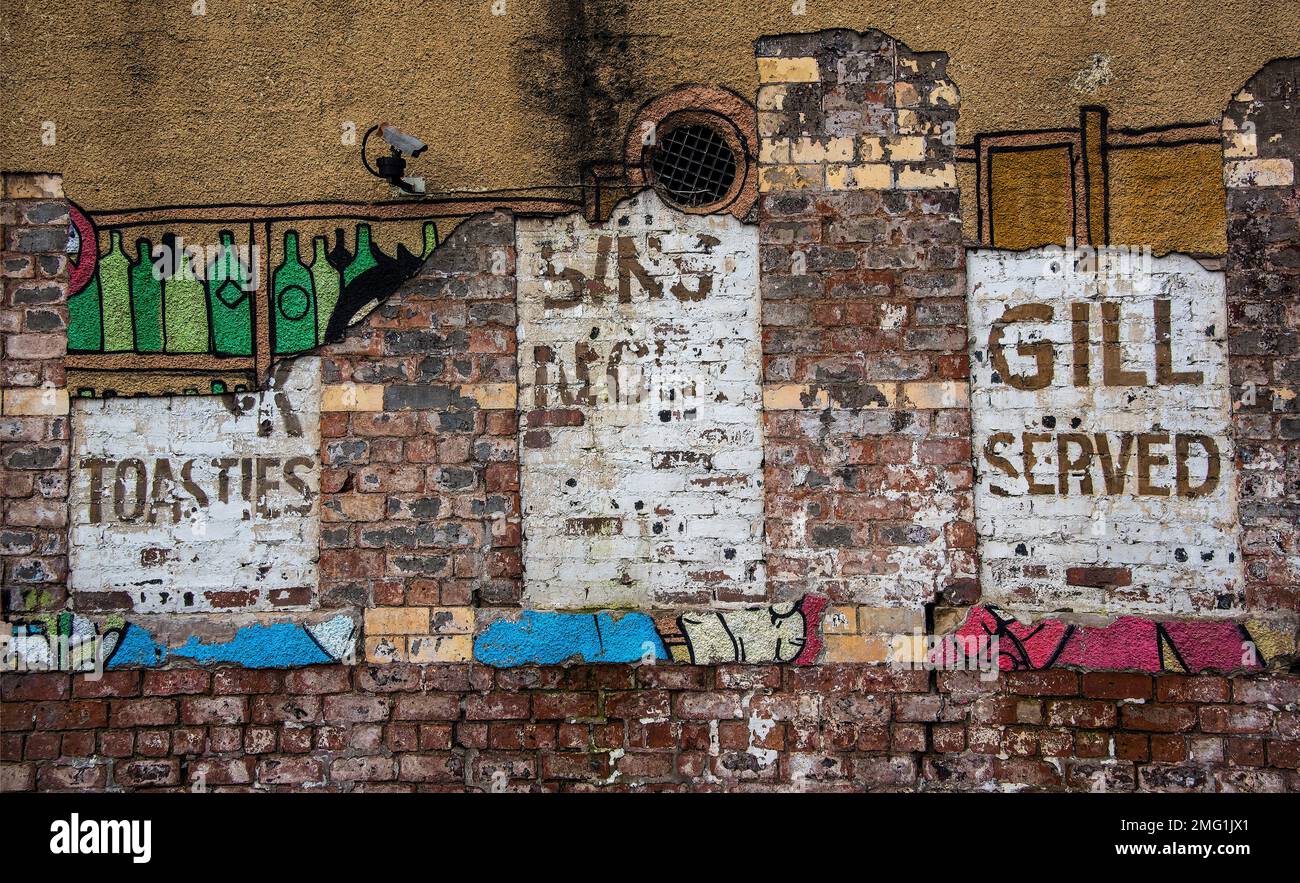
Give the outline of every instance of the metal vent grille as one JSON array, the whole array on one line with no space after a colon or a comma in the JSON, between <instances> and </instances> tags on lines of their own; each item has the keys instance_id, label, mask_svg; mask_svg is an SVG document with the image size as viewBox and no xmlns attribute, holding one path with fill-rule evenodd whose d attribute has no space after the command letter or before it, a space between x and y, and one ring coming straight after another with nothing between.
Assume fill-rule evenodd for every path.
<instances>
[{"instance_id":1,"label":"metal vent grille","mask_svg":"<svg viewBox=\"0 0 1300 883\"><path fill-rule=\"evenodd\" d=\"M721 201L730 190L736 175L736 157L720 133L707 125L689 124L677 127L662 135L651 156L651 170L654 182L671 200L684 207L695 208Z\"/></svg>"}]
</instances>

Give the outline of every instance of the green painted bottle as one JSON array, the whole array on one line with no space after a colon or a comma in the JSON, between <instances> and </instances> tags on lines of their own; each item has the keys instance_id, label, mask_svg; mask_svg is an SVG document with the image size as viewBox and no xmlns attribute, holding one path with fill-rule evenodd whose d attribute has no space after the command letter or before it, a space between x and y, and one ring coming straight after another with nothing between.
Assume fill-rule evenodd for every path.
<instances>
[{"instance_id":1,"label":"green painted bottle","mask_svg":"<svg viewBox=\"0 0 1300 883\"><path fill-rule=\"evenodd\" d=\"M232 231L221 231L220 236L220 250L209 269L209 303L214 351L219 355L251 356L253 335L251 308L251 291L245 290L247 274L237 255Z\"/></svg>"},{"instance_id":2,"label":"green painted bottle","mask_svg":"<svg viewBox=\"0 0 1300 883\"><path fill-rule=\"evenodd\" d=\"M138 239L137 243L138 259L131 267L130 280L132 312L134 316L136 352L161 352L163 347L162 334L162 289L161 280L155 276L151 244L148 239Z\"/></svg>"},{"instance_id":3,"label":"green painted bottle","mask_svg":"<svg viewBox=\"0 0 1300 883\"><path fill-rule=\"evenodd\" d=\"M439 237L436 223L432 221L426 221L423 226L423 246L421 254L421 260L427 260L439 244Z\"/></svg>"},{"instance_id":4,"label":"green painted bottle","mask_svg":"<svg viewBox=\"0 0 1300 883\"><path fill-rule=\"evenodd\" d=\"M110 246L106 254L100 260L98 272L102 297L104 324L104 351L109 352L126 352L134 350L135 340L130 295L130 263L122 248L121 232L115 230L110 232Z\"/></svg>"},{"instance_id":5,"label":"green painted bottle","mask_svg":"<svg viewBox=\"0 0 1300 883\"><path fill-rule=\"evenodd\" d=\"M83 352L98 352L103 350L103 319L99 276L98 270L90 277L84 289L68 298L68 351ZM83 242L83 250L97 248L95 241Z\"/></svg>"},{"instance_id":6,"label":"green painted bottle","mask_svg":"<svg viewBox=\"0 0 1300 883\"><path fill-rule=\"evenodd\" d=\"M358 224L356 235L356 247L354 257L343 273L343 288L345 289L358 277L364 272L377 266L377 262L372 254L371 231L369 224Z\"/></svg>"},{"instance_id":7,"label":"green painted bottle","mask_svg":"<svg viewBox=\"0 0 1300 883\"><path fill-rule=\"evenodd\" d=\"M316 298L316 308L317 320L316 339L317 343L324 343L328 325L340 296L340 280L339 273L329 261L327 253L328 243L326 237L317 237L313 239L314 251L310 271Z\"/></svg>"},{"instance_id":8,"label":"green painted bottle","mask_svg":"<svg viewBox=\"0 0 1300 883\"><path fill-rule=\"evenodd\" d=\"M314 288L311 273L301 261L298 248L298 234L294 231L286 231L284 238L284 258L273 274L271 288L275 307L274 324L275 350L276 354L301 352L314 347L316 339L316 317Z\"/></svg>"},{"instance_id":9,"label":"green painted bottle","mask_svg":"<svg viewBox=\"0 0 1300 883\"><path fill-rule=\"evenodd\" d=\"M203 282L192 265L191 255L178 252L174 238L168 245L173 255L173 272L163 283L163 299L165 346L167 353L208 353L210 344L206 293Z\"/></svg>"}]
</instances>

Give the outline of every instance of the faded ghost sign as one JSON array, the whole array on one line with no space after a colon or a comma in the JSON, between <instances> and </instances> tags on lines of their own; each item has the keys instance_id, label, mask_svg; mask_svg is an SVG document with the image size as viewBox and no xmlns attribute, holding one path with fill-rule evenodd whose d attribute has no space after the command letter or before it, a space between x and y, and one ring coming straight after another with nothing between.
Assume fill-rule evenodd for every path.
<instances>
[{"instance_id":1,"label":"faded ghost sign","mask_svg":"<svg viewBox=\"0 0 1300 883\"><path fill-rule=\"evenodd\" d=\"M974 440L978 476L976 506L985 597L1010 606L1101 611L1212 612L1239 608L1241 583L1229 414L1224 277L1181 255L1154 259L1147 253L1112 251L1101 254L1046 249L1027 253L976 251L968 256Z\"/></svg>"},{"instance_id":2,"label":"faded ghost sign","mask_svg":"<svg viewBox=\"0 0 1300 883\"><path fill-rule=\"evenodd\" d=\"M73 441L71 583L77 592L102 592L99 605L143 612L182 612L228 608L263 609L310 605L317 580L320 368L318 359L306 358L282 365L264 393L146 399L77 400L73 412Z\"/></svg>"},{"instance_id":3,"label":"faded ghost sign","mask_svg":"<svg viewBox=\"0 0 1300 883\"><path fill-rule=\"evenodd\" d=\"M520 393L526 603L535 607L644 606L764 599L757 264L757 230L729 216L691 216L667 209L651 191L621 205L606 224L591 226L579 218L518 222Z\"/></svg>"}]
</instances>

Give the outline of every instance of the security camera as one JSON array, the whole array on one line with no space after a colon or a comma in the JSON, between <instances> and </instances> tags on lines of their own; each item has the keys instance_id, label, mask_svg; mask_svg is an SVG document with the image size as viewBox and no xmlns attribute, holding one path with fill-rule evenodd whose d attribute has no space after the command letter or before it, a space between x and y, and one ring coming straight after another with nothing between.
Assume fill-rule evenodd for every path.
<instances>
[{"instance_id":1,"label":"security camera","mask_svg":"<svg viewBox=\"0 0 1300 883\"><path fill-rule=\"evenodd\" d=\"M371 127L364 136L361 147L361 157L364 167L373 175L383 179L405 192L419 195L424 193L422 179L405 179L406 160L404 156L417 157L428 149L428 145L417 138L405 134L392 125L385 122ZM372 168L367 156L367 147L370 137L378 130L390 149L389 155L379 157ZM419 185L413 187L413 182Z\"/></svg>"},{"instance_id":2,"label":"security camera","mask_svg":"<svg viewBox=\"0 0 1300 883\"><path fill-rule=\"evenodd\" d=\"M391 124L380 124L380 131L382 136L392 149L401 153L406 154L413 158L417 157L428 148L427 144L415 137L404 134Z\"/></svg>"}]
</instances>

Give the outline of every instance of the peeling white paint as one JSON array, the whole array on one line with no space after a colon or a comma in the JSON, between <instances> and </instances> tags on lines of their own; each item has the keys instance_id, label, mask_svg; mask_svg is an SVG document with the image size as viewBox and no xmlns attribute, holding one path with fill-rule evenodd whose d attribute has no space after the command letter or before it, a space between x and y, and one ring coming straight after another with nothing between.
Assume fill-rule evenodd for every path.
<instances>
[{"instance_id":1,"label":"peeling white paint","mask_svg":"<svg viewBox=\"0 0 1300 883\"><path fill-rule=\"evenodd\" d=\"M1229 614L1240 609L1242 583L1228 377L1224 278L1185 256L1131 260L1128 273L1078 272L1068 251L1044 249L1022 253L982 250L968 253L973 441L977 470L976 507L984 600L1011 607L1098 612ZM1130 585L1067 585L1068 568L1125 568L1132 577ZM1162 364L1157 338L1168 327L1168 353ZM1064 468L1059 457L1062 443L1069 458L1087 467ZM1031 475L1026 477L1026 447L1032 452ZM1211 460L1217 462L1218 480L1210 478ZM1178 438L1187 446L1179 458Z\"/></svg>"},{"instance_id":2,"label":"peeling white paint","mask_svg":"<svg viewBox=\"0 0 1300 883\"><path fill-rule=\"evenodd\" d=\"M757 280L758 229L729 216L691 216L667 208L651 190L620 205L607 223L593 225L576 216L559 219L521 219L517 223L522 494L525 541L525 603L536 608L643 607L764 598L759 299Z\"/></svg>"},{"instance_id":3,"label":"peeling white paint","mask_svg":"<svg viewBox=\"0 0 1300 883\"><path fill-rule=\"evenodd\" d=\"M317 582L318 534L320 362L314 357L295 360L282 388L255 394L138 399L75 400L72 412L73 447L70 545L71 589L78 592L127 592L136 613L277 609L297 605L285 601L314 596ZM249 592L243 604L231 593Z\"/></svg>"}]
</instances>

